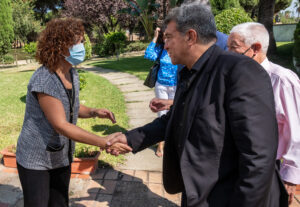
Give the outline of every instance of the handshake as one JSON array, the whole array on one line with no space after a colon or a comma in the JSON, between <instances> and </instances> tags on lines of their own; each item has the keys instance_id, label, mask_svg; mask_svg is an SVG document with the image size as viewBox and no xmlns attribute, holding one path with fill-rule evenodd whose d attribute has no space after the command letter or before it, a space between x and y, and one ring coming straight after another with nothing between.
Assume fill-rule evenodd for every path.
<instances>
[{"instance_id":1,"label":"handshake","mask_svg":"<svg viewBox=\"0 0 300 207\"><path fill-rule=\"evenodd\" d=\"M106 151L106 152L111 154L112 155L118 156L120 154L124 154L132 151L132 148L128 146L127 140L126 136L122 133L120 132L116 132L105 137L105 139L106 143L104 148ZM103 149L102 147L99 148Z\"/></svg>"}]
</instances>

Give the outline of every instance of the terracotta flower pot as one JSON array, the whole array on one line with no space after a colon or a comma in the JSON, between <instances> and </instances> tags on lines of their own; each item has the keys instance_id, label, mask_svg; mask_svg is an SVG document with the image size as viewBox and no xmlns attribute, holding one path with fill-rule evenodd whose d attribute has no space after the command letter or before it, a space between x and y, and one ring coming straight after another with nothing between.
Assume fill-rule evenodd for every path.
<instances>
[{"instance_id":1,"label":"terracotta flower pot","mask_svg":"<svg viewBox=\"0 0 300 207\"><path fill-rule=\"evenodd\" d=\"M100 156L100 152L98 150L93 157L83 158L74 158L73 162L71 166L71 173L74 174L92 174L98 167L98 157Z\"/></svg>"},{"instance_id":2,"label":"terracotta flower pot","mask_svg":"<svg viewBox=\"0 0 300 207\"><path fill-rule=\"evenodd\" d=\"M14 146L10 146L4 149L0 152L3 156L4 166L12 168L17 168L16 159L16 154L12 152L9 151L9 148L11 148Z\"/></svg>"}]
</instances>

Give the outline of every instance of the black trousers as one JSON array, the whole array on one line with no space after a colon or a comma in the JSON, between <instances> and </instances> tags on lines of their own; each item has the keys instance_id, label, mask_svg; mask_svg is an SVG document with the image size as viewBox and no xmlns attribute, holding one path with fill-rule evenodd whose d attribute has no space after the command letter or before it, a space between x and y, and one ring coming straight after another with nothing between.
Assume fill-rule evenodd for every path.
<instances>
[{"instance_id":1,"label":"black trousers","mask_svg":"<svg viewBox=\"0 0 300 207\"><path fill-rule=\"evenodd\" d=\"M70 166L60 168L51 170L33 170L27 169L18 164L17 165L20 181L22 186L24 199L24 207L68 207L69 200L68 193L71 171Z\"/></svg>"}]
</instances>

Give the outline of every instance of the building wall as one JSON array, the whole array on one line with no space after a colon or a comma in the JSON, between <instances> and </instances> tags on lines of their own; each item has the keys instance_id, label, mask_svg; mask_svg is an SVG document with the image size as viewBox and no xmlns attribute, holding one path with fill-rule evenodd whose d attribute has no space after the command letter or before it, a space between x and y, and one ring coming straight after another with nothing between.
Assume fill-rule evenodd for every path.
<instances>
[{"instance_id":1,"label":"building wall","mask_svg":"<svg viewBox=\"0 0 300 207\"><path fill-rule=\"evenodd\" d=\"M277 24L273 26L273 31L276 42L286 42L293 41L294 36L294 32L296 28L296 24Z\"/></svg>"}]
</instances>

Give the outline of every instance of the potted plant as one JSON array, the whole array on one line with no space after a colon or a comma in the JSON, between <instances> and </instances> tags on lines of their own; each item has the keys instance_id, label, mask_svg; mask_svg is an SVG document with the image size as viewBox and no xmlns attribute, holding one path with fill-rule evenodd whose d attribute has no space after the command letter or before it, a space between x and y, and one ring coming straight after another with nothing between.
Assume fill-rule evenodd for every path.
<instances>
[{"instance_id":1,"label":"potted plant","mask_svg":"<svg viewBox=\"0 0 300 207\"><path fill-rule=\"evenodd\" d=\"M1 151L0 153L3 155L4 166L8 167L15 168L17 167L16 162L16 147L15 145L11 145Z\"/></svg>"},{"instance_id":2,"label":"potted plant","mask_svg":"<svg viewBox=\"0 0 300 207\"><path fill-rule=\"evenodd\" d=\"M79 143L77 143L76 146L73 162L71 166L71 172L77 174L90 174L94 172L98 167L98 159L100 155L100 151L95 147Z\"/></svg>"},{"instance_id":3,"label":"potted plant","mask_svg":"<svg viewBox=\"0 0 300 207\"><path fill-rule=\"evenodd\" d=\"M95 147L83 144L77 143L75 151L74 156L73 162L71 166L71 172L74 174L90 174L94 172L98 167L98 159L100 155L100 151ZM15 168L17 167L16 162L16 147L15 145L11 145L1 151L1 153L3 156L4 166L8 167Z\"/></svg>"}]
</instances>

